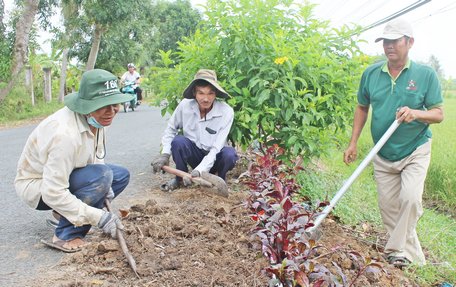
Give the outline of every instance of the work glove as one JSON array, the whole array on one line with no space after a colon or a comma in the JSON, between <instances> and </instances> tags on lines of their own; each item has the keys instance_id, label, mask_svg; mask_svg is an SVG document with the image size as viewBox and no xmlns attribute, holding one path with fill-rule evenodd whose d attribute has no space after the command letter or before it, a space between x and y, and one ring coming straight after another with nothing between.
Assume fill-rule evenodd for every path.
<instances>
[{"instance_id":1,"label":"work glove","mask_svg":"<svg viewBox=\"0 0 456 287\"><path fill-rule=\"evenodd\" d=\"M184 176L183 179L183 185L186 187L192 185L192 181L190 177ZM191 172L191 176L194 177L200 177L200 172L198 170L194 170Z\"/></svg>"},{"instance_id":2,"label":"work glove","mask_svg":"<svg viewBox=\"0 0 456 287\"><path fill-rule=\"evenodd\" d=\"M170 154L164 153L162 154L160 154L154 158L151 164L153 167L153 172L156 173L162 170L161 169L161 168L166 165L169 165L169 162Z\"/></svg>"},{"instance_id":3,"label":"work glove","mask_svg":"<svg viewBox=\"0 0 456 287\"><path fill-rule=\"evenodd\" d=\"M192 185L192 179L190 177L186 176L185 175L182 179L183 184L186 188L187 187Z\"/></svg>"},{"instance_id":4,"label":"work glove","mask_svg":"<svg viewBox=\"0 0 456 287\"><path fill-rule=\"evenodd\" d=\"M114 214L110 212L105 211L102 216L98 224L98 226L104 233L109 235L116 240L117 236L117 230L123 230L124 228L123 224L122 224L120 219Z\"/></svg>"},{"instance_id":5,"label":"work glove","mask_svg":"<svg viewBox=\"0 0 456 287\"><path fill-rule=\"evenodd\" d=\"M113 198L114 200L115 195L114 190L113 192L112 188L110 188L106 196L106 200L107 199L110 201L108 202L112 202Z\"/></svg>"}]
</instances>

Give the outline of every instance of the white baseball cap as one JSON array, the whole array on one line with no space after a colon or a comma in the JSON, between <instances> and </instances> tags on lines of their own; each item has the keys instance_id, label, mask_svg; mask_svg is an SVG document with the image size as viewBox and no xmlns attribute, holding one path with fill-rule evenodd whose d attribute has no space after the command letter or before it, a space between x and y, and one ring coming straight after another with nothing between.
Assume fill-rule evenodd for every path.
<instances>
[{"instance_id":1,"label":"white baseball cap","mask_svg":"<svg viewBox=\"0 0 456 287\"><path fill-rule=\"evenodd\" d=\"M409 22L403 19L398 18L388 22L384 29L383 34L383 35L375 40L375 42L378 42L385 39L392 40L398 39L404 36L413 37L413 30Z\"/></svg>"}]
</instances>

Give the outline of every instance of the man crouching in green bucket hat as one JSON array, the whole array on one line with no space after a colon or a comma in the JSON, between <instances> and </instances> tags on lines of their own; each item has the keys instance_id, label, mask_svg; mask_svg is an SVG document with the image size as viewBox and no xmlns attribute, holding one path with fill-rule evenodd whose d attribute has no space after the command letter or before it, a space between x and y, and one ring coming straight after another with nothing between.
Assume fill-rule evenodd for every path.
<instances>
[{"instance_id":1,"label":"man crouching in green bucket hat","mask_svg":"<svg viewBox=\"0 0 456 287\"><path fill-rule=\"evenodd\" d=\"M65 252L77 252L87 243L83 240L93 224L115 239L117 228L124 228L115 214L103 210L105 199L111 200L121 193L129 183L130 175L126 168L116 165L104 163L106 137L104 127L109 126L119 110L119 104L131 100L133 95L119 93L116 76L104 70L95 69L85 72L82 76L79 92L70 94L65 97L65 107L56 112L44 120L33 130L26 143L18 163L15 187L19 197L31 207L38 210L51 210L58 221L52 241L41 240L47 245Z\"/></svg>"}]
</instances>

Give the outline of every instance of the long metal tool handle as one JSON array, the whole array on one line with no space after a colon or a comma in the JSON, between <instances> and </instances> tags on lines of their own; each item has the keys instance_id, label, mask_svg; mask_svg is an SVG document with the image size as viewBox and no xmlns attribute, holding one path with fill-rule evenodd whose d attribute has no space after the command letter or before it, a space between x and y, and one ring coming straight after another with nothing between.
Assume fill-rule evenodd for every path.
<instances>
[{"instance_id":1,"label":"long metal tool handle","mask_svg":"<svg viewBox=\"0 0 456 287\"><path fill-rule=\"evenodd\" d=\"M116 232L119 244L123 252L124 253L131 268L134 272L138 279L140 278L137 272L137 269L135 260L129 251L128 247L127 247L125 239L124 239L122 231L118 228ZM108 211L112 213L112 207L110 202L107 198L105 201L105 205Z\"/></svg>"},{"instance_id":2,"label":"long metal tool handle","mask_svg":"<svg viewBox=\"0 0 456 287\"><path fill-rule=\"evenodd\" d=\"M398 127L399 127L400 123L396 119L372 149L366 157L356 169L351 176L347 179L342 187L336 194L330 202L330 203L314 221L314 226L310 227L307 231L311 233L317 228L331 211L340 199L345 193L355 180L357 178L387 141Z\"/></svg>"}]
</instances>

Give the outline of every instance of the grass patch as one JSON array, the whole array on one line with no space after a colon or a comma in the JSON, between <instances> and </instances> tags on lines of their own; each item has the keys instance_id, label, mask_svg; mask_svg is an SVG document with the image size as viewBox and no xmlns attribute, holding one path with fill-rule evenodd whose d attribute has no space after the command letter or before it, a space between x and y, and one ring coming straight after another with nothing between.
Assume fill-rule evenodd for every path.
<instances>
[{"instance_id":1,"label":"grass patch","mask_svg":"<svg viewBox=\"0 0 456 287\"><path fill-rule=\"evenodd\" d=\"M456 98L456 90L445 90L443 91L443 95L446 101L447 98Z\"/></svg>"},{"instance_id":2,"label":"grass patch","mask_svg":"<svg viewBox=\"0 0 456 287\"><path fill-rule=\"evenodd\" d=\"M444 104L444 111L445 117L443 122L439 124L431 125L431 129L433 133L432 153L432 157L425 185L425 189L424 198L434 207L450 212L456 219L456 195L453 190L456 190L456 114L456 98L446 98Z\"/></svg>"},{"instance_id":3,"label":"grass patch","mask_svg":"<svg viewBox=\"0 0 456 287\"><path fill-rule=\"evenodd\" d=\"M456 221L450 217L432 210L426 210L418 225L417 230L419 237L428 261L427 265L423 267L408 270L409 275L415 277L417 282L422 286L429 286L433 283L450 282L455 285L456 281Z\"/></svg>"},{"instance_id":4,"label":"grass patch","mask_svg":"<svg viewBox=\"0 0 456 287\"><path fill-rule=\"evenodd\" d=\"M42 97L37 97L35 106L32 106L30 97L24 86L19 86L12 90L11 92L0 105L0 125L16 125L24 121L36 118L42 118L53 113L64 106L63 103L58 103L56 98L49 103L45 103Z\"/></svg>"}]
</instances>

